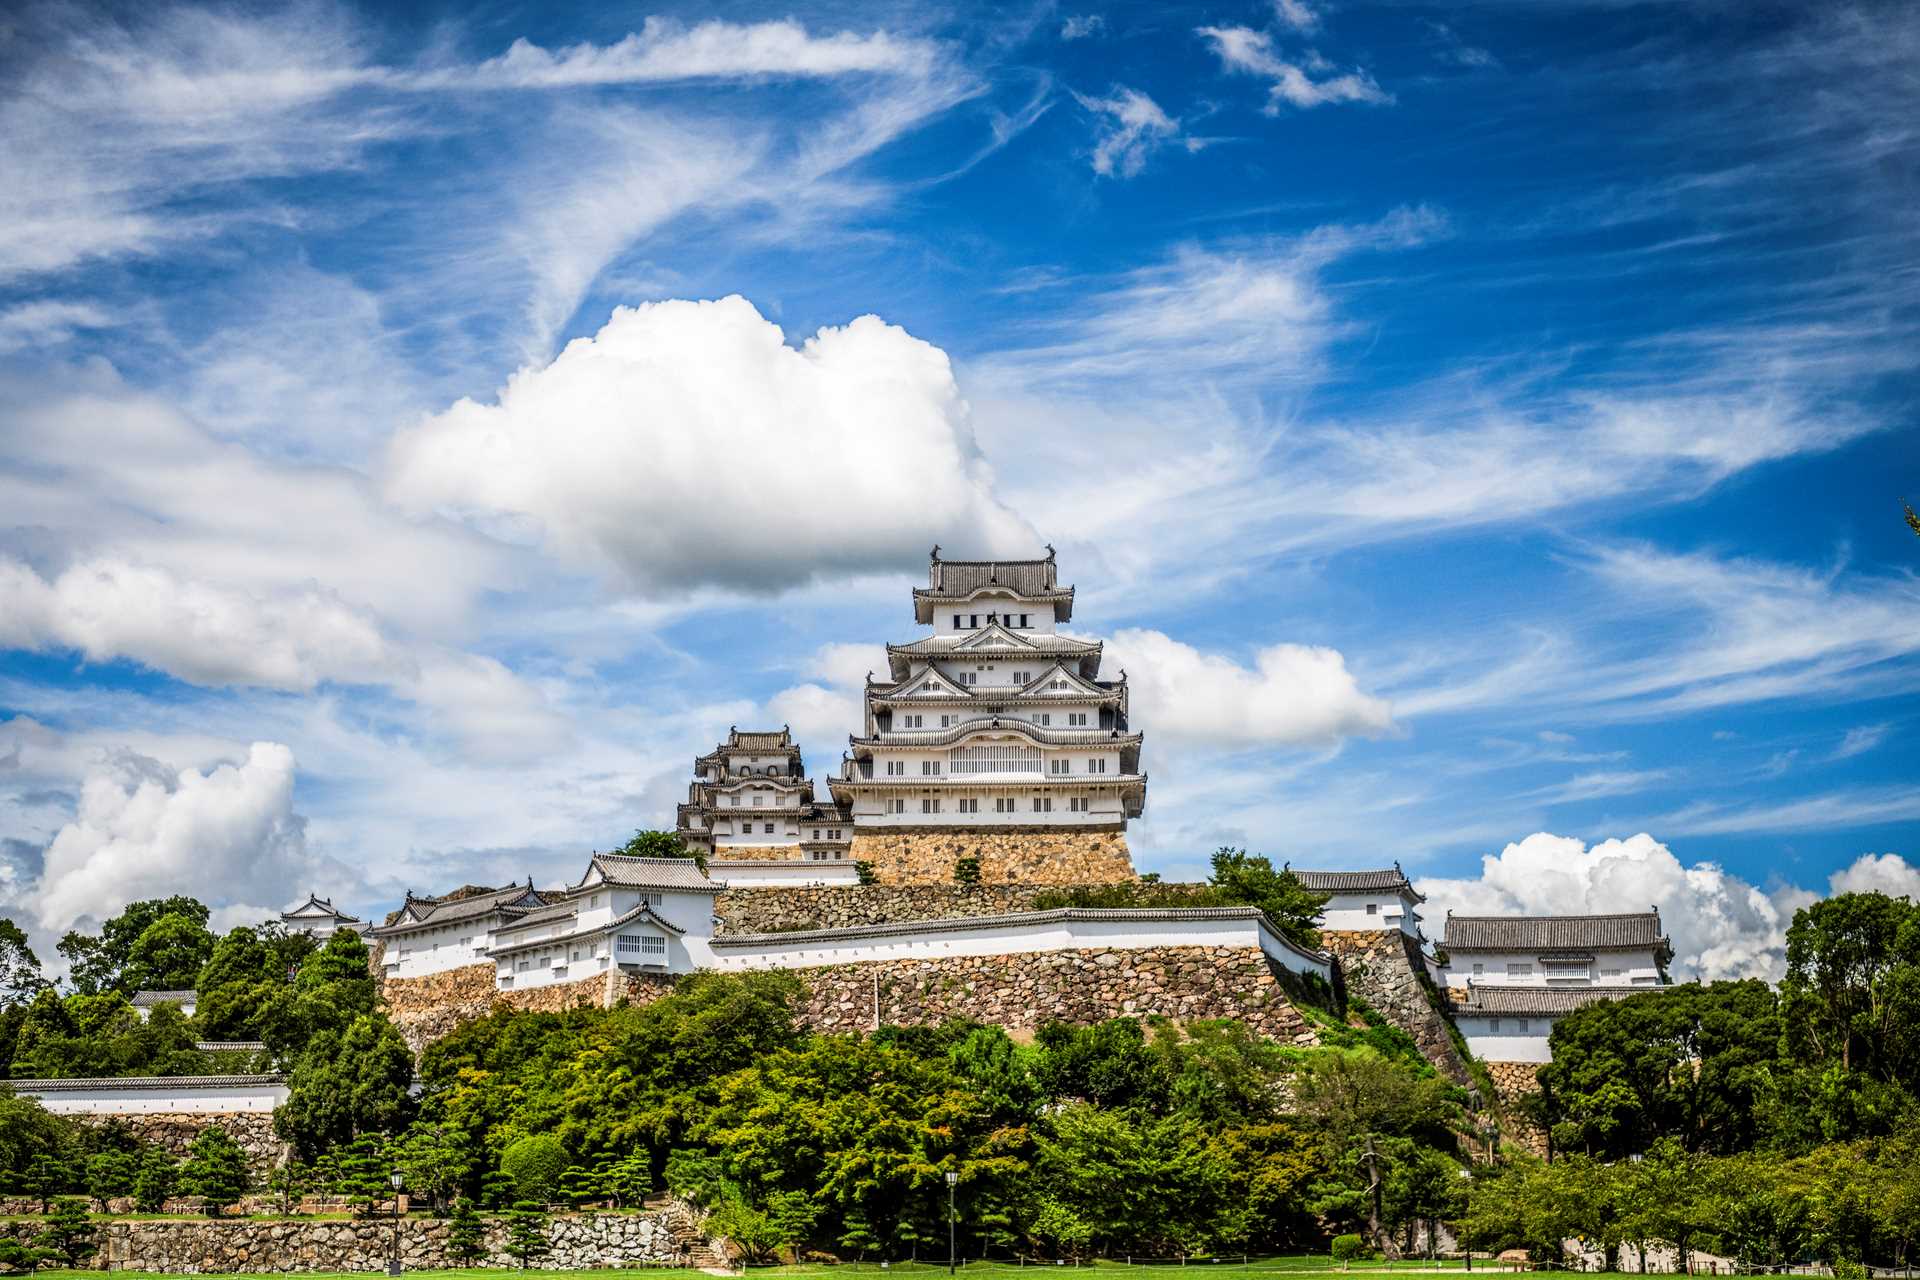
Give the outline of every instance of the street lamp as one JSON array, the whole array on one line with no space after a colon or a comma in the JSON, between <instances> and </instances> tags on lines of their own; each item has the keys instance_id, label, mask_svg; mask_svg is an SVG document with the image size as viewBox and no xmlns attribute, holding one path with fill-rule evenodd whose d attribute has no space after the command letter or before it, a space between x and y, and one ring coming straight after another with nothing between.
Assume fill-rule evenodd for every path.
<instances>
[{"instance_id":1,"label":"street lamp","mask_svg":"<svg viewBox=\"0 0 1920 1280\"><path fill-rule=\"evenodd\" d=\"M400 1258L400 1191L403 1184L403 1176L401 1170L397 1167L391 1171L388 1181L393 1192L393 1222L392 1245L387 1274L396 1277L402 1275L402 1266Z\"/></svg>"},{"instance_id":2,"label":"street lamp","mask_svg":"<svg viewBox=\"0 0 1920 1280\"><path fill-rule=\"evenodd\" d=\"M944 1175L949 1192L949 1276L955 1273L957 1252L956 1245L957 1235L955 1201L955 1190L958 1179L957 1172L949 1170Z\"/></svg>"}]
</instances>

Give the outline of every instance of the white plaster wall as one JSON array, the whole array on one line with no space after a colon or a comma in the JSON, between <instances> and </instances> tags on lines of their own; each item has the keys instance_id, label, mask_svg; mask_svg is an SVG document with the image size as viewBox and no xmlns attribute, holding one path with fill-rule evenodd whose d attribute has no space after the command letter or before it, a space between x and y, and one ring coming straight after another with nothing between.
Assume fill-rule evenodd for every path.
<instances>
[{"instance_id":1,"label":"white plaster wall","mask_svg":"<svg viewBox=\"0 0 1920 1280\"><path fill-rule=\"evenodd\" d=\"M1028 615L1029 626L1018 631L1037 633L1052 633L1056 627L1052 603L1021 602L1010 595L982 594L964 603L934 604L931 632L939 635L968 634L975 630L985 629L988 614L1004 615L1009 612ZM965 627L965 623L969 616L978 616L980 628ZM961 615L963 626L958 632L954 627L955 614Z\"/></svg>"},{"instance_id":2,"label":"white plaster wall","mask_svg":"<svg viewBox=\"0 0 1920 1280\"><path fill-rule=\"evenodd\" d=\"M1397 929L1410 935L1416 934L1418 928L1413 907L1397 893L1336 893L1331 895L1322 913L1322 927L1338 931L1360 931ZM1371 915L1367 909L1370 904L1375 909Z\"/></svg>"},{"instance_id":3,"label":"white plaster wall","mask_svg":"<svg viewBox=\"0 0 1920 1280\"><path fill-rule=\"evenodd\" d=\"M1553 1019L1534 1016L1522 1020L1507 1015L1496 1019L1479 1016L1460 1016L1454 1020L1473 1055L1485 1061L1498 1062L1543 1063L1552 1061L1548 1041ZM1521 1029L1523 1021L1527 1029Z\"/></svg>"},{"instance_id":4,"label":"white plaster wall","mask_svg":"<svg viewBox=\"0 0 1920 1280\"><path fill-rule=\"evenodd\" d=\"M383 967L388 977L416 978L479 962L484 959L491 933L502 920L498 915L479 918L471 918L448 925L428 926L384 938Z\"/></svg>"},{"instance_id":5,"label":"white plaster wall","mask_svg":"<svg viewBox=\"0 0 1920 1280\"><path fill-rule=\"evenodd\" d=\"M1085 949L1143 949L1178 946L1259 947L1288 970L1330 978L1329 963L1296 950L1255 919L1200 919L1156 921L1082 920L971 926L936 932L829 940L783 939L775 934L751 950L731 947L708 950L714 967L726 970L789 968L886 960L1026 954Z\"/></svg>"},{"instance_id":6,"label":"white plaster wall","mask_svg":"<svg viewBox=\"0 0 1920 1280\"><path fill-rule=\"evenodd\" d=\"M709 867L710 879L732 888L754 888L833 885L849 885L858 883L857 870L851 860L796 860L774 864L736 863L716 859Z\"/></svg>"},{"instance_id":7,"label":"white plaster wall","mask_svg":"<svg viewBox=\"0 0 1920 1280\"><path fill-rule=\"evenodd\" d=\"M1447 986L1462 988L1472 981L1484 986L1507 986L1656 985L1659 979L1659 971L1652 950L1592 952L1595 958L1586 968L1587 979L1582 982L1548 982L1540 951L1508 952L1449 949L1445 978ZM1515 964L1529 965L1529 972L1523 975L1510 975L1508 967Z\"/></svg>"},{"instance_id":8,"label":"white plaster wall","mask_svg":"<svg viewBox=\"0 0 1920 1280\"><path fill-rule=\"evenodd\" d=\"M270 1112L287 1100L290 1092L284 1083L206 1088L169 1087L157 1080L151 1087L62 1089L36 1091L13 1085L17 1094L38 1099L49 1112L66 1115L110 1115L180 1113L219 1113Z\"/></svg>"}]
</instances>

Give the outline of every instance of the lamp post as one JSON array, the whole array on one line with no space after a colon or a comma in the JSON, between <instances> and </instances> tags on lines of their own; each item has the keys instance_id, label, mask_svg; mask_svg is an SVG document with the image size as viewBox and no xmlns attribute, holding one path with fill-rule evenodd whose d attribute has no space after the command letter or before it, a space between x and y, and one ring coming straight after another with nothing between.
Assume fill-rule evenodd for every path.
<instances>
[{"instance_id":1,"label":"lamp post","mask_svg":"<svg viewBox=\"0 0 1920 1280\"><path fill-rule=\"evenodd\" d=\"M393 1224L391 1252L387 1270L389 1276L401 1276L403 1268L400 1259L400 1191L403 1184L403 1175L397 1166L391 1172L388 1180L393 1193Z\"/></svg>"},{"instance_id":2,"label":"lamp post","mask_svg":"<svg viewBox=\"0 0 1920 1280\"><path fill-rule=\"evenodd\" d=\"M949 1193L949 1275L954 1275L956 1268L957 1250L956 1246L957 1236L957 1218L955 1206L955 1190L958 1179L957 1172L949 1170L944 1174Z\"/></svg>"}]
</instances>

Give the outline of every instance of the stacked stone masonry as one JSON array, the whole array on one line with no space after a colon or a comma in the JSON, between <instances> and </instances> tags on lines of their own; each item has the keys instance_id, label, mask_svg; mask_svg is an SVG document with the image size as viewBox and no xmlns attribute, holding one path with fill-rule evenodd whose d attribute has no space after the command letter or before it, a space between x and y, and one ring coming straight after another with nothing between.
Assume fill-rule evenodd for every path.
<instances>
[{"instance_id":1,"label":"stacked stone masonry","mask_svg":"<svg viewBox=\"0 0 1920 1280\"><path fill-rule=\"evenodd\" d=\"M1547 1134L1527 1118L1518 1105L1524 1098L1541 1090L1536 1074L1542 1064L1536 1063L1488 1061L1484 1063L1496 1091L1507 1134L1538 1155L1543 1156L1547 1153Z\"/></svg>"},{"instance_id":2,"label":"stacked stone masonry","mask_svg":"<svg viewBox=\"0 0 1920 1280\"><path fill-rule=\"evenodd\" d=\"M1360 931L1321 930L1322 945L1340 960L1347 992L1366 1002L1394 1026L1410 1035L1428 1061L1455 1083L1465 1086L1471 1083L1469 1071L1454 1042L1447 1019L1436 1007L1416 940L1396 929Z\"/></svg>"},{"instance_id":3,"label":"stacked stone masonry","mask_svg":"<svg viewBox=\"0 0 1920 1280\"><path fill-rule=\"evenodd\" d=\"M1043 895L1061 893L1061 886L1047 883L957 885L948 883L858 886L739 889L716 894L714 910L723 933L774 933L805 929L834 929L868 925L1011 914L1039 909L1035 902ZM1203 886L1165 885L1160 888L1173 893L1191 888L1197 894Z\"/></svg>"},{"instance_id":4,"label":"stacked stone masonry","mask_svg":"<svg viewBox=\"0 0 1920 1280\"><path fill-rule=\"evenodd\" d=\"M165 1112L148 1114L120 1113L100 1116L78 1115L71 1117L83 1123L121 1125L142 1140L159 1146L175 1158L185 1158L193 1141L207 1128L223 1128L242 1150L255 1177L263 1177L283 1161L288 1148L274 1133L271 1112L255 1112L211 1113Z\"/></svg>"},{"instance_id":5,"label":"stacked stone masonry","mask_svg":"<svg viewBox=\"0 0 1920 1280\"><path fill-rule=\"evenodd\" d=\"M1238 1018L1260 1035L1295 1044L1314 1044L1314 1033L1292 1004L1264 954L1256 949L1198 946L1119 950L1084 950L1018 955L892 960L800 970L811 994L801 1019L816 1030L834 1032L866 1031L879 1023L928 1024L966 1017L1021 1033L1055 1020L1085 1024L1116 1016L1161 1016L1181 1021L1216 1018Z\"/></svg>"},{"instance_id":6,"label":"stacked stone masonry","mask_svg":"<svg viewBox=\"0 0 1920 1280\"><path fill-rule=\"evenodd\" d=\"M907 829L854 833L850 858L871 863L882 884L952 884L956 862L965 856L979 859L982 883L1059 885L1101 883L1133 879L1135 875L1123 830L976 830L947 828L922 830Z\"/></svg>"},{"instance_id":7,"label":"stacked stone masonry","mask_svg":"<svg viewBox=\"0 0 1920 1280\"><path fill-rule=\"evenodd\" d=\"M390 1018L417 1055L426 1045L447 1035L461 1025L488 1015L497 1007L553 1013L582 1005L609 1007L623 999L635 1004L648 1003L671 990L671 980L663 976L629 974L616 970L568 983L560 983L518 992L496 990L496 966L478 963L419 978L388 978L382 987Z\"/></svg>"},{"instance_id":8,"label":"stacked stone masonry","mask_svg":"<svg viewBox=\"0 0 1920 1280\"><path fill-rule=\"evenodd\" d=\"M394 1249L394 1224L389 1220L280 1220L240 1220L118 1221L104 1224L99 1269L183 1274L224 1273L372 1272L384 1269ZM538 1269L552 1271L656 1265L688 1265L706 1256L702 1242L676 1230L665 1210L633 1214L588 1214L554 1217L546 1230L553 1252L533 1265ZM461 1266L447 1253L449 1222L409 1218L399 1224L399 1259L408 1271ZM485 1239L490 1253L481 1266L504 1268L518 1265L505 1253L506 1229L502 1222L489 1223Z\"/></svg>"}]
</instances>

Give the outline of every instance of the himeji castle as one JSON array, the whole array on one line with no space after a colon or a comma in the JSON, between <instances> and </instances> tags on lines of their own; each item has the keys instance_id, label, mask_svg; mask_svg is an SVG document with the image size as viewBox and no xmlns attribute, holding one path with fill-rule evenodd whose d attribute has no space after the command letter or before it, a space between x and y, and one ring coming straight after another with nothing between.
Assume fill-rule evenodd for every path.
<instances>
[{"instance_id":1,"label":"himeji castle","mask_svg":"<svg viewBox=\"0 0 1920 1280\"><path fill-rule=\"evenodd\" d=\"M897 853L908 846L884 837L915 834L1012 833L1069 837L1048 843L1067 857L1080 852L1070 837L1095 833L1119 835L1144 809L1147 779L1141 768L1142 735L1130 725L1126 678L1100 679L1102 645L1059 630L1073 619L1074 589L1058 583L1053 549L1043 559L1012 561L942 560L936 546L930 558L928 587L913 591L914 618L927 634L885 647L886 672L866 684L864 724L830 786L835 803L850 816L856 855ZM1124 853L1123 838L1107 845Z\"/></svg>"},{"instance_id":2,"label":"himeji castle","mask_svg":"<svg viewBox=\"0 0 1920 1280\"><path fill-rule=\"evenodd\" d=\"M813 780L807 776L802 755L787 726L777 731L742 731L735 727L713 751L696 758L688 801L676 809L676 832L688 848L710 859L738 861L776 861L797 859L814 862L845 861L851 842L851 825L844 812L816 801Z\"/></svg>"}]
</instances>

